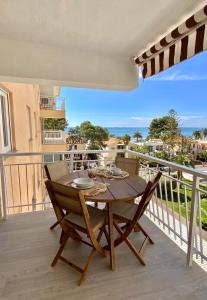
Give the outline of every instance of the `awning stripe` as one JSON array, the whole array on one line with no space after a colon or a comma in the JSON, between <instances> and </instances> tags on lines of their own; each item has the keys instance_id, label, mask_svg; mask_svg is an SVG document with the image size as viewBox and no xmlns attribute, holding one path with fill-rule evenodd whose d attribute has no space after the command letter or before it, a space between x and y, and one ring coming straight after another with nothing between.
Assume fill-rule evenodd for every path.
<instances>
[{"instance_id":1,"label":"awning stripe","mask_svg":"<svg viewBox=\"0 0 207 300\"><path fill-rule=\"evenodd\" d=\"M194 27L205 21L207 16L207 4L205 7L189 18L182 24L169 33L168 35L163 38L157 43L151 47L141 55L134 58L136 63L136 64L140 64L144 62L144 60L149 59L149 58L160 50L160 48L163 48L167 46L172 42L180 37L185 34Z\"/></svg>"},{"instance_id":2,"label":"awning stripe","mask_svg":"<svg viewBox=\"0 0 207 300\"><path fill-rule=\"evenodd\" d=\"M205 7L194 15L187 19L185 23L182 24L176 28L169 34L163 38L157 43L151 47L140 56L135 58L135 62L142 65L143 74L143 78L149 77L162 71L176 64L181 62L194 55L202 51L207 49L207 4Z\"/></svg>"},{"instance_id":3,"label":"awning stripe","mask_svg":"<svg viewBox=\"0 0 207 300\"><path fill-rule=\"evenodd\" d=\"M204 25L200 27L196 30L197 32L196 38L195 49L195 54L196 54L202 51L203 49L204 36L205 32L205 28L206 26Z\"/></svg>"}]
</instances>

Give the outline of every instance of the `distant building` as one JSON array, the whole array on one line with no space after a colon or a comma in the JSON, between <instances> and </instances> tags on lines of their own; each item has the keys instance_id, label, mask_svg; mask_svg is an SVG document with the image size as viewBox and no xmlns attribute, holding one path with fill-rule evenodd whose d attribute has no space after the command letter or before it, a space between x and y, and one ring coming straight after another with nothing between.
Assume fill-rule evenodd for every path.
<instances>
[{"instance_id":1,"label":"distant building","mask_svg":"<svg viewBox=\"0 0 207 300\"><path fill-rule=\"evenodd\" d=\"M199 139L197 140L192 140L190 148L190 151L193 156L194 159L198 159L199 157L199 153L205 150L207 150L207 140L205 139Z\"/></svg>"},{"instance_id":2,"label":"distant building","mask_svg":"<svg viewBox=\"0 0 207 300\"><path fill-rule=\"evenodd\" d=\"M84 143L82 138L76 135L67 135L66 140L65 138L66 146L66 150L69 151L74 151L72 150L79 151L86 150L86 144ZM85 155L84 155L81 153L77 153L73 155L73 160L77 162L74 162L75 166L74 165L75 169L79 169L82 167L84 167L82 162L79 161L83 161L81 160L85 159ZM65 158L66 160L70 160L71 156L70 154L65 154Z\"/></svg>"},{"instance_id":3,"label":"distant building","mask_svg":"<svg viewBox=\"0 0 207 300\"><path fill-rule=\"evenodd\" d=\"M149 147L149 152L163 151L164 149L164 144L162 140L158 139L149 139L151 140L143 141L144 140L134 143L134 144L138 146L145 146Z\"/></svg>"},{"instance_id":4,"label":"distant building","mask_svg":"<svg viewBox=\"0 0 207 300\"><path fill-rule=\"evenodd\" d=\"M108 151L112 150L124 150L128 147L123 143L125 142L121 139L114 137L112 137L108 139L109 140L105 142L105 149ZM109 152L107 153L102 153L101 155L104 160L113 161L115 160L116 156L119 156L124 157L124 153Z\"/></svg>"}]
</instances>

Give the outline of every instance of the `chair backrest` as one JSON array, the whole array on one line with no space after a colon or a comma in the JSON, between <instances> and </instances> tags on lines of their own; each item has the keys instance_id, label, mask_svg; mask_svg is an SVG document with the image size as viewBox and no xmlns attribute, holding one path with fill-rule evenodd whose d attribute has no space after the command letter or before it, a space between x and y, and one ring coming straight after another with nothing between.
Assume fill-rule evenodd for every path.
<instances>
[{"instance_id":1,"label":"chair backrest","mask_svg":"<svg viewBox=\"0 0 207 300\"><path fill-rule=\"evenodd\" d=\"M131 175L138 175L139 165L139 161L138 159L126 158L121 157L117 156L115 162L116 166L121 169L127 172Z\"/></svg>"},{"instance_id":2,"label":"chair backrest","mask_svg":"<svg viewBox=\"0 0 207 300\"><path fill-rule=\"evenodd\" d=\"M138 205L137 204L137 209L135 214L133 218L129 224L128 225L123 235L125 237L127 237L131 232L137 223L144 213L153 195L153 194L159 183L160 178L162 175L161 171L160 173L159 171L158 173L154 179L153 182L149 181L142 197ZM120 237L117 241L117 243L119 243L121 239Z\"/></svg>"},{"instance_id":3,"label":"chair backrest","mask_svg":"<svg viewBox=\"0 0 207 300\"><path fill-rule=\"evenodd\" d=\"M84 196L82 192L72 187L68 186L50 180L46 180L45 184L53 206L56 215L61 227L62 227L63 231L68 231L67 227L64 221L62 223L61 221L64 217L63 209L67 209L72 213L82 217L85 223L87 231L87 235L88 235L93 245L99 252L103 251L98 243L92 228L92 226L86 203Z\"/></svg>"},{"instance_id":4,"label":"chair backrest","mask_svg":"<svg viewBox=\"0 0 207 300\"><path fill-rule=\"evenodd\" d=\"M69 171L67 162L63 161L58 162L52 163L45 165L45 171L48 179L54 181L58 182L63 183L63 184L71 179L70 174L69 176Z\"/></svg>"},{"instance_id":5,"label":"chair backrest","mask_svg":"<svg viewBox=\"0 0 207 300\"><path fill-rule=\"evenodd\" d=\"M139 202L138 209L138 213L137 217L139 220L145 211L159 183L160 177L161 179L162 173L160 172L158 172L153 181L154 182L150 182L150 189L146 188L145 192L142 197L141 201Z\"/></svg>"}]
</instances>

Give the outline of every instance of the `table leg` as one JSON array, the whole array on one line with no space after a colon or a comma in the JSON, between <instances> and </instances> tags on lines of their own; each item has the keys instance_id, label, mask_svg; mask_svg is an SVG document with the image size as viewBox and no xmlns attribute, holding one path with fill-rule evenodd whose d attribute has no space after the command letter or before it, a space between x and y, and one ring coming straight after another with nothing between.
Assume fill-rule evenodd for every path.
<instances>
[{"instance_id":1,"label":"table leg","mask_svg":"<svg viewBox=\"0 0 207 300\"><path fill-rule=\"evenodd\" d=\"M115 270L115 257L114 244L114 240L113 223L113 219L112 208L112 204L110 201L108 204L107 202L108 218L108 223L109 239L109 244L110 258L110 262L111 270Z\"/></svg>"}]
</instances>

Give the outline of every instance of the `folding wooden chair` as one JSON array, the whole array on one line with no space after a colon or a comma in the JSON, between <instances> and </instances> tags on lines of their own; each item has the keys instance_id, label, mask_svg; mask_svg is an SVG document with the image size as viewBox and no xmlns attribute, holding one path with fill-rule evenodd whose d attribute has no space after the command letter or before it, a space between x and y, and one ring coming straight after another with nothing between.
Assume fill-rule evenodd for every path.
<instances>
[{"instance_id":1,"label":"folding wooden chair","mask_svg":"<svg viewBox=\"0 0 207 300\"><path fill-rule=\"evenodd\" d=\"M138 159L126 158L119 157L117 156L115 161L116 167L117 167L127 172L131 175L138 175L139 167L139 161Z\"/></svg>"},{"instance_id":2,"label":"folding wooden chair","mask_svg":"<svg viewBox=\"0 0 207 300\"><path fill-rule=\"evenodd\" d=\"M71 181L72 179L72 177L70 176L67 162L63 161L61 161L59 162L51 163L44 166L45 167L45 171L48 179L53 181L58 182L62 184L66 184L66 183ZM50 228L52 231L59 223L59 221L58 221L54 223Z\"/></svg>"},{"instance_id":3,"label":"folding wooden chair","mask_svg":"<svg viewBox=\"0 0 207 300\"><path fill-rule=\"evenodd\" d=\"M141 251L142 252L148 240L151 244L155 244L153 241L144 229L139 222L145 211L152 197L155 190L158 185L160 178L162 174L160 171L156 176L153 182L149 182L141 199L139 204L131 203L127 202L119 203L114 203L112 208L113 212L114 221L114 225L116 229L119 233L120 237L115 240L115 246L117 246L124 241L135 255L140 261L144 265L146 265L141 255ZM136 227L142 232L145 237L143 242L140 248L136 249L135 247L129 239L130 234ZM118 226L121 222L127 224L123 227Z\"/></svg>"},{"instance_id":4,"label":"folding wooden chair","mask_svg":"<svg viewBox=\"0 0 207 300\"><path fill-rule=\"evenodd\" d=\"M106 212L91 206L86 205L83 193L71 187L66 186L49 180L45 183L53 205L56 214L63 232L62 242L54 259L51 266L55 266L58 260L59 259L63 261L69 265L77 271L81 273L79 284L81 284L88 270L90 264L97 250L101 255L106 256L105 250L101 247L100 242L101 236L105 230ZM87 259L85 266L82 268L76 265L61 255L67 242L70 237L79 241L93 248L92 249ZM70 205L70 213L65 216L63 210L66 204L68 208ZM78 233L79 232L86 235L89 239L89 241L84 240ZM97 231L98 233L96 238Z\"/></svg>"},{"instance_id":5,"label":"folding wooden chair","mask_svg":"<svg viewBox=\"0 0 207 300\"><path fill-rule=\"evenodd\" d=\"M66 161L58 161L60 162L56 162L48 164L45 165L45 171L48 179L50 180L64 184L71 180L72 178L70 175L68 165Z\"/></svg>"}]
</instances>

